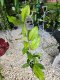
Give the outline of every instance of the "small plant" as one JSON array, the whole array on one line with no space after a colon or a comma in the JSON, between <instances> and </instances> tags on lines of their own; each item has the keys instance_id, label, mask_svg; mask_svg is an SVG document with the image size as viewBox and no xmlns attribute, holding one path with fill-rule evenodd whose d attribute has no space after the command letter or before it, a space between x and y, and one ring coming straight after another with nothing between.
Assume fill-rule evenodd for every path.
<instances>
[{"instance_id":1,"label":"small plant","mask_svg":"<svg viewBox=\"0 0 60 80\"><path fill-rule=\"evenodd\" d=\"M27 62L21 67L25 68L30 66L30 67L36 76L39 80L45 80L44 76L44 72L43 71L44 67L39 61L40 57L41 59L41 54L37 53L39 54L34 53L36 54L32 54L31 51L32 50L34 50L38 48L40 44L40 37L38 33L38 28L36 25L32 30L28 31L30 30L27 30L25 23L26 17L29 16L30 12L30 8L28 4L27 6L22 9L22 14L21 12L23 25L22 32L24 39L23 41L24 47L22 51L24 55L25 53L27 56Z\"/></svg>"},{"instance_id":2,"label":"small plant","mask_svg":"<svg viewBox=\"0 0 60 80\"><path fill-rule=\"evenodd\" d=\"M30 13L30 9L29 5L26 5L23 9L22 7L21 18L21 22L23 25L22 32L24 40L23 43L24 43L24 47L22 51L24 55L25 53L27 56L27 60L26 65L25 63L22 67L24 68L27 67L31 66L30 67L36 76L39 80L44 80L45 79L44 76L44 71L43 73L44 66L41 64L40 64L39 60L41 56L40 54L35 54L37 53L33 54L32 55L31 50L34 50L38 48L40 44L40 37L38 33L38 28L36 25L32 30L28 31L30 30L27 30L25 22L26 18L27 17L28 17ZM7 9L6 5L5 0L0 0L0 4L1 8L0 11L1 9L1 18L3 19L1 19L3 23L4 27L3 25L3 30L4 30L6 29L4 28L9 29L10 26L9 25L8 21L11 22L16 25L21 24L19 23L20 21L19 19L17 23L17 18L12 16L10 16L7 14L6 7ZM0 46L0 56L4 55L6 51L9 47L9 46L8 42L4 42L6 41L2 39L0 39L0 43L1 41ZM15 7L16 11L15 9L16 13L20 14L19 13L19 11L18 6L19 8L18 4L15 3L18 3L18 0L14 0L15 2L14 1L15 5ZM0 80L2 80L2 76L3 77L1 73L1 70L0 73ZM19 18L20 20L20 17Z\"/></svg>"}]
</instances>

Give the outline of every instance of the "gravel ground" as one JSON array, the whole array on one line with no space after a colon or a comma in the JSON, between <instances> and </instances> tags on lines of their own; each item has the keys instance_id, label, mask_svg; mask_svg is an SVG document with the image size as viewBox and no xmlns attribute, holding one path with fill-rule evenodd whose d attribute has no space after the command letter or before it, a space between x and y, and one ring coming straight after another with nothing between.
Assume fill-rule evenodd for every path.
<instances>
[{"instance_id":1,"label":"gravel ground","mask_svg":"<svg viewBox=\"0 0 60 80\"><path fill-rule=\"evenodd\" d=\"M0 63L3 67L2 73L5 78L3 79L6 80L38 80L34 75L32 72L33 71L29 68L31 67L26 68L22 68L22 66L26 61L26 55L23 55L22 52L23 44L21 39L17 40L15 39L21 38L20 32L21 34L21 29L16 29L18 30L14 30L10 32L10 35L7 31L7 34L2 32L0 32L0 39L1 37L5 39L5 40L9 39L13 38L12 39L12 43L10 42L9 41L10 47L9 49L6 53L6 54L1 57L0 58ZM57 63L53 63L56 58L55 58L58 54L59 56L59 50L57 49L58 45L57 41L49 34L44 31L42 35L42 31L39 32L41 36L41 43L39 48L34 51L37 52L42 52L43 56L41 59L41 63L44 64L45 68L45 72L44 70L45 74L45 80L60 80L60 73L59 70L60 72L60 67L55 67L53 66ZM6 38L6 36L8 36L7 39ZM11 33L12 36L10 36ZM52 60L52 64L51 62Z\"/></svg>"}]
</instances>

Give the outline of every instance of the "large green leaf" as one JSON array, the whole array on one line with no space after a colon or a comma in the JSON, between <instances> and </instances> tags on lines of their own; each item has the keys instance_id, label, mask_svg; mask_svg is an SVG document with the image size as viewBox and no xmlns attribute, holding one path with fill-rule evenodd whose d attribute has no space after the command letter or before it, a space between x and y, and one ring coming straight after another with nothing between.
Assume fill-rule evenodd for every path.
<instances>
[{"instance_id":1,"label":"large green leaf","mask_svg":"<svg viewBox=\"0 0 60 80\"><path fill-rule=\"evenodd\" d=\"M22 34L25 36L27 36L28 31L25 25L24 26L22 29Z\"/></svg>"},{"instance_id":2,"label":"large green leaf","mask_svg":"<svg viewBox=\"0 0 60 80\"><path fill-rule=\"evenodd\" d=\"M40 44L40 36L39 36L36 38L32 41L31 40L30 47L32 50L33 50L38 48Z\"/></svg>"},{"instance_id":3,"label":"large green leaf","mask_svg":"<svg viewBox=\"0 0 60 80\"><path fill-rule=\"evenodd\" d=\"M10 22L11 22L15 25L17 26L20 25L20 20L15 17L11 16L7 16L9 21Z\"/></svg>"},{"instance_id":4,"label":"large green leaf","mask_svg":"<svg viewBox=\"0 0 60 80\"><path fill-rule=\"evenodd\" d=\"M4 0L0 0L1 5L3 8L4 4Z\"/></svg>"},{"instance_id":5,"label":"large green leaf","mask_svg":"<svg viewBox=\"0 0 60 80\"><path fill-rule=\"evenodd\" d=\"M26 6L23 8L22 9L21 18L22 16L22 22L25 22L26 17L30 14L30 8L28 4L27 6Z\"/></svg>"},{"instance_id":6,"label":"large green leaf","mask_svg":"<svg viewBox=\"0 0 60 80\"><path fill-rule=\"evenodd\" d=\"M38 65L34 64L33 69L33 71L37 78L39 78L39 80L45 80L44 73L42 70L41 68L40 70L40 67Z\"/></svg>"},{"instance_id":7,"label":"large green leaf","mask_svg":"<svg viewBox=\"0 0 60 80\"><path fill-rule=\"evenodd\" d=\"M38 27L36 26L30 31L29 36L29 40L32 40L38 36Z\"/></svg>"}]
</instances>

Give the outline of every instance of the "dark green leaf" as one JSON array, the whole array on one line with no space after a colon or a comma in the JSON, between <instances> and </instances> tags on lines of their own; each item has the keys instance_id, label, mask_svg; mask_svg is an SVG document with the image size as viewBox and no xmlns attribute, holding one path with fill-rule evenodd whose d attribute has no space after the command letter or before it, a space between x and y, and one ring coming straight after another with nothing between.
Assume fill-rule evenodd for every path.
<instances>
[{"instance_id":1,"label":"dark green leaf","mask_svg":"<svg viewBox=\"0 0 60 80\"><path fill-rule=\"evenodd\" d=\"M33 54L33 57L37 57L40 58L40 56L38 55Z\"/></svg>"},{"instance_id":2,"label":"dark green leaf","mask_svg":"<svg viewBox=\"0 0 60 80\"><path fill-rule=\"evenodd\" d=\"M30 64L30 60L28 59L27 58L27 63Z\"/></svg>"},{"instance_id":3,"label":"dark green leaf","mask_svg":"<svg viewBox=\"0 0 60 80\"><path fill-rule=\"evenodd\" d=\"M27 55L29 60L32 60L33 59L33 55L32 54L28 52Z\"/></svg>"},{"instance_id":4,"label":"dark green leaf","mask_svg":"<svg viewBox=\"0 0 60 80\"><path fill-rule=\"evenodd\" d=\"M22 53L23 51L23 54L27 53L28 49L27 48L23 48Z\"/></svg>"},{"instance_id":5,"label":"dark green leaf","mask_svg":"<svg viewBox=\"0 0 60 80\"><path fill-rule=\"evenodd\" d=\"M33 54L33 57L38 57L40 60L40 57L43 55L40 53L36 54Z\"/></svg>"},{"instance_id":6,"label":"dark green leaf","mask_svg":"<svg viewBox=\"0 0 60 80\"><path fill-rule=\"evenodd\" d=\"M14 0L14 3L16 12L19 12L19 1L18 0Z\"/></svg>"},{"instance_id":7,"label":"dark green leaf","mask_svg":"<svg viewBox=\"0 0 60 80\"><path fill-rule=\"evenodd\" d=\"M4 0L0 0L1 5L3 8L4 4Z\"/></svg>"}]
</instances>

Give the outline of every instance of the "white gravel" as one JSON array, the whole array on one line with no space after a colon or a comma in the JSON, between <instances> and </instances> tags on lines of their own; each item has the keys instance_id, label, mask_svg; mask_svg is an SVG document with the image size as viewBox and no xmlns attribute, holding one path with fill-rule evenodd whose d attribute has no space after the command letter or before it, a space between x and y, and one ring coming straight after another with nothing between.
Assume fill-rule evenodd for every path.
<instances>
[{"instance_id":1,"label":"white gravel","mask_svg":"<svg viewBox=\"0 0 60 80\"><path fill-rule=\"evenodd\" d=\"M6 35L8 35L7 39L6 38L6 37L5 33L1 32L0 33L0 39L1 37L4 38L6 40L9 39L10 38L11 39L12 38L12 42L14 43L9 42L10 46L9 50L6 52L6 54L1 57L0 58L0 63L3 67L2 73L5 78L4 80L38 80L34 75L32 72L33 71L29 68L31 67L26 68L22 68L22 66L26 61L26 55L23 55L22 52L23 44L21 38L20 40L21 37L20 32L21 34L21 29L16 29L18 30L14 30L10 32L12 36L13 37L9 36L9 34ZM44 70L45 74L45 80L60 80L60 74L59 70L60 68L56 67L56 68L51 65L54 63L51 63L51 60L53 60L53 55L55 55L55 56L59 54L59 50L56 48L58 47L57 42L52 36L49 36L51 35L45 32L42 34L40 30L41 38L41 42L40 47L36 50L34 51L38 52L42 52L43 54L43 58L42 56L41 61L42 59L41 64L42 62L45 66L45 72ZM19 40L14 40L17 39L18 39L19 37ZM54 59L55 61L55 58Z\"/></svg>"}]
</instances>

